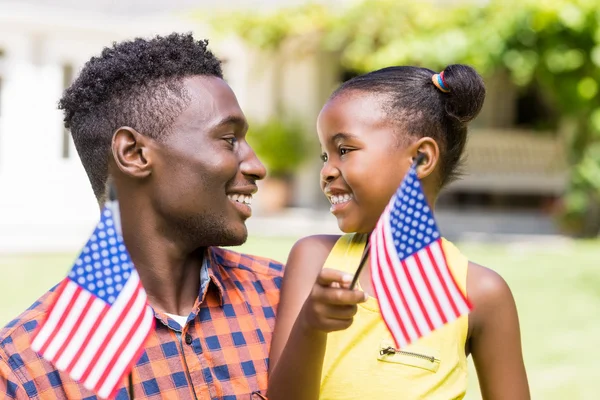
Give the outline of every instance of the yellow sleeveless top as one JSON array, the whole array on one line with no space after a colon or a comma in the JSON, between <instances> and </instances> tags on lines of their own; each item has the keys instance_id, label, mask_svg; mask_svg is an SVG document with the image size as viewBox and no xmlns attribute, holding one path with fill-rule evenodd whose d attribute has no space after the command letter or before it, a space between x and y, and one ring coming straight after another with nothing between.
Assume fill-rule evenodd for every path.
<instances>
[{"instance_id":1,"label":"yellow sleeveless top","mask_svg":"<svg viewBox=\"0 0 600 400\"><path fill-rule=\"evenodd\" d=\"M394 351L394 343L380 315L377 300L371 296L365 303L360 304L352 325L348 329L330 333L328 337L322 375L320 400L360 399L364 400L395 399L412 400L419 399L438 400L462 399L466 393L467 381L467 364L465 349L468 327L468 316L463 316L413 343L400 351ZM352 274L356 271L366 243L366 234L346 234L339 239L325 262L324 267L344 271ZM462 290L466 290L466 282L468 261L453 244L443 238L443 246L450 268Z\"/></svg>"}]
</instances>

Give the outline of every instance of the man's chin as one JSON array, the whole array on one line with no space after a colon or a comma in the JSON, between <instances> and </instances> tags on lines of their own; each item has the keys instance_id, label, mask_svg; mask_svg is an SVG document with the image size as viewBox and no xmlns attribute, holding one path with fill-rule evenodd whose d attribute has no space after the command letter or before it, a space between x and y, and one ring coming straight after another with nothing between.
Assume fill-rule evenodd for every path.
<instances>
[{"instance_id":1,"label":"man's chin","mask_svg":"<svg viewBox=\"0 0 600 400\"><path fill-rule=\"evenodd\" d=\"M226 235L225 234L218 246L229 247L238 246L242 245L247 241L248 235L247 226L243 223L237 225L236 227L228 231Z\"/></svg>"}]
</instances>

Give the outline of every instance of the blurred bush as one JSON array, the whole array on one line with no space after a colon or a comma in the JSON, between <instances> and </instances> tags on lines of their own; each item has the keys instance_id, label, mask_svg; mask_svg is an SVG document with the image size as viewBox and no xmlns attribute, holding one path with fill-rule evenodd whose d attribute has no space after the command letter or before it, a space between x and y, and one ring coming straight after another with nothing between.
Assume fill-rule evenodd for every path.
<instances>
[{"instance_id":1,"label":"blurred bush","mask_svg":"<svg viewBox=\"0 0 600 400\"><path fill-rule=\"evenodd\" d=\"M312 148L309 147L311 142L300 121L290 118L272 117L264 122L251 122L248 136L248 142L253 148L259 158L266 166L270 177L283 179L292 176L307 158L309 155L313 155Z\"/></svg>"}]
</instances>

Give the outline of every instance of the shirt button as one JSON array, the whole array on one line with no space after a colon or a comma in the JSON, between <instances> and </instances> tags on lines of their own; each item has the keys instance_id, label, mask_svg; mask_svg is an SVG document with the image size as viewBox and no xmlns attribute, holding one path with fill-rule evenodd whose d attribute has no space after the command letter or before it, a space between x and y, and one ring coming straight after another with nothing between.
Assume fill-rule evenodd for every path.
<instances>
[{"instance_id":1,"label":"shirt button","mask_svg":"<svg viewBox=\"0 0 600 400\"><path fill-rule=\"evenodd\" d=\"M191 335L188 333L186 333L185 338L185 340L186 344L191 345L192 341L193 340Z\"/></svg>"}]
</instances>

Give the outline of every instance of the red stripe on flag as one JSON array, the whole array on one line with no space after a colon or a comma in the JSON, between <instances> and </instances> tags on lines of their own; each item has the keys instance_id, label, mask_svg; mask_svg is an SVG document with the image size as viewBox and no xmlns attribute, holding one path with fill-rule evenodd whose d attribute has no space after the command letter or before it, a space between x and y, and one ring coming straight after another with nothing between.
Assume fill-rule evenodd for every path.
<instances>
[{"instance_id":1,"label":"red stripe on flag","mask_svg":"<svg viewBox=\"0 0 600 400\"><path fill-rule=\"evenodd\" d=\"M82 292L82 288L78 285L76 285L75 292L71 296L68 304L57 323L55 329L51 333L48 338L42 346L39 352L40 354L44 355L48 347L52 342L62 327L67 317L71 311L78 298L80 293Z\"/></svg>"},{"instance_id":2,"label":"red stripe on flag","mask_svg":"<svg viewBox=\"0 0 600 400\"><path fill-rule=\"evenodd\" d=\"M56 354L54 360L58 361L67 347L70 343L79 327L80 327L83 320L87 314L93 303L95 298L92 294L88 299L88 300L72 328L66 339Z\"/></svg>"},{"instance_id":3,"label":"red stripe on flag","mask_svg":"<svg viewBox=\"0 0 600 400\"><path fill-rule=\"evenodd\" d=\"M138 285L133 294L128 300L120 315L117 317L116 322L112 327L104 339L102 343L97 349L92 359L88 365L80 379L80 382L86 382L86 381L99 359L106 349L107 346L115 332L120 326L119 321L122 317L128 313L135 301L139 293L141 285L139 282Z\"/></svg>"},{"instance_id":4,"label":"red stripe on flag","mask_svg":"<svg viewBox=\"0 0 600 400\"><path fill-rule=\"evenodd\" d=\"M416 263L423 278L423 280L432 299L434 303L436 309L439 315L441 320L445 323L445 317L441 306L438 300L438 297L432 287L431 282L428 278L421 261L419 257L413 257ZM433 326L431 329L433 330Z\"/></svg>"},{"instance_id":5,"label":"red stripe on flag","mask_svg":"<svg viewBox=\"0 0 600 400\"><path fill-rule=\"evenodd\" d=\"M428 326L429 330L433 330L433 325L429 317L429 313L426 308L424 304L420 294L416 287L412 278L412 275L406 262L404 261L399 262L402 266L407 279L412 291L414 294L417 301L422 314Z\"/></svg>"},{"instance_id":6,"label":"red stripe on flag","mask_svg":"<svg viewBox=\"0 0 600 400\"><path fill-rule=\"evenodd\" d=\"M385 279L383 276L382 263L380 262L378 249L376 245L379 239L379 229L372 239L373 243L372 249L375 248L370 257L374 257L374 262L379 274L379 279L381 286L373 284L373 287L377 298L385 297L394 315L401 332L400 332L403 337L404 341L408 341L409 336L396 307L393 306L394 302L385 283ZM388 320L382 312L383 319L389 332L394 332L390 325ZM395 334L391 334L398 348L399 344ZM380 304L380 310L383 311L381 307L381 301Z\"/></svg>"},{"instance_id":7,"label":"red stripe on flag","mask_svg":"<svg viewBox=\"0 0 600 400\"><path fill-rule=\"evenodd\" d=\"M445 261L445 256L444 259L443 265L438 265L434 256L431 251L431 246L436 243L439 245L440 239L439 239L431 245L426 248L428 256L430 260L436 274L442 285L446 298L450 304L456 318L459 314L460 315L457 307L451 295L448 287L442 275L441 276L440 268L448 268ZM444 318L444 323L448 322L446 318Z\"/></svg>"},{"instance_id":8,"label":"red stripe on flag","mask_svg":"<svg viewBox=\"0 0 600 400\"><path fill-rule=\"evenodd\" d=\"M408 282L411 291L418 305L421 310L421 314L424 318L430 330L434 328L432 324L422 299L413 281L408 265L403 261L399 261L397 254L396 255L396 259L398 259L398 263L392 262L390 259L390 254L388 251L388 245L387 238L392 238L391 227L388 214L384 219L385 223L382 235L384 242L384 248L388 263L390 266L390 271L395 278L398 278L394 268L400 266L404 272L404 276ZM414 315L418 311L408 306L408 301L404 302L407 310L411 310L408 313L418 336L423 336L424 333L419 325L416 321ZM403 292L398 285L399 279L393 279L399 294ZM396 247L391 243L392 251L396 253Z\"/></svg>"},{"instance_id":9,"label":"red stripe on flag","mask_svg":"<svg viewBox=\"0 0 600 400\"><path fill-rule=\"evenodd\" d=\"M72 374L73 370L80 358L83 354L93 336L106 315L110 308L108 307L103 308L86 337L79 350L70 362L66 370L70 374Z\"/></svg>"},{"instance_id":10,"label":"red stripe on flag","mask_svg":"<svg viewBox=\"0 0 600 400\"><path fill-rule=\"evenodd\" d=\"M447 266L449 274L457 290L461 297L461 299L466 305L469 310L473 308L471 303L459 286L453 273L450 272L449 266ZM440 250L444 260L447 260L446 254L444 249L443 244L440 239L439 248Z\"/></svg>"},{"instance_id":11,"label":"red stripe on flag","mask_svg":"<svg viewBox=\"0 0 600 400\"><path fill-rule=\"evenodd\" d=\"M131 337L132 333L136 331L139 325L140 325L146 314L146 306L143 310L138 316L135 322L131 327L127 333L124 340L122 341L117 350L109 362L100 378L97 383L95 387L95 391L99 391L102 387L108 375L113 369L118 358L127 345L128 343L127 338ZM139 294L139 288L138 290L138 296Z\"/></svg>"},{"instance_id":12,"label":"red stripe on flag","mask_svg":"<svg viewBox=\"0 0 600 400\"><path fill-rule=\"evenodd\" d=\"M405 296L399 284L399 280L397 279L397 275L394 270L394 267L399 267L391 260L387 245L388 245L384 226L383 232L381 232L381 238L383 242L383 246L384 252L386 258L386 262L385 266L393 277L392 282L394 284L396 291L399 295L402 301L404 307L409 317L411 323L414 329L418 336L422 336L423 334L414 317L414 313L413 309L409 306ZM399 262L400 265L404 271L407 278L406 269L402 262ZM413 290L414 297L418 297L418 294ZM398 317L398 321L402 323L403 319ZM389 304L394 304L392 298ZM387 287L388 283L384 281ZM396 312L395 307L391 307L395 310ZM409 321L405 321L406 324Z\"/></svg>"},{"instance_id":13,"label":"red stripe on flag","mask_svg":"<svg viewBox=\"0 0 600 400\"><path fill-rule=\"evenodd\" d=\"M147 333L140 345L136 351L132 360L138 361L141 357L145 350L145 345L153 331L155 326L154 313L152 310L148 310L148 305L146 308L146 312L151 314L152 320L150 328ZM123 376L128 376L134 368L135 363L129 363L123 373ZM114 398L119 389L119 385L115 385L109 397L110 398ZM133 384L137 383L133 380L133 374L132 376L132 382Z\"/></svg>"},{"instance_id":14,"label":"red stripe on flag","mask_svg":"<svg viewBox=\"0 0 600 400\"><path fill-rule=\"evenodd\" d=\"M31 341L33 343L40 332L40 331L47 321L55 307L58 299L62 294L68 283L71 280L67 277L60 283L54 294L54 298L45 315L33 334Z\"/></svg>"}]
</instances>

